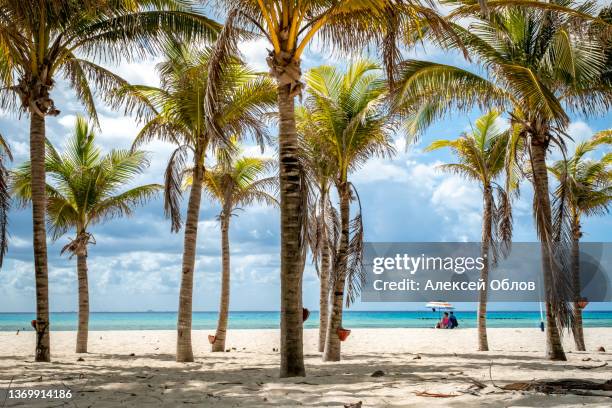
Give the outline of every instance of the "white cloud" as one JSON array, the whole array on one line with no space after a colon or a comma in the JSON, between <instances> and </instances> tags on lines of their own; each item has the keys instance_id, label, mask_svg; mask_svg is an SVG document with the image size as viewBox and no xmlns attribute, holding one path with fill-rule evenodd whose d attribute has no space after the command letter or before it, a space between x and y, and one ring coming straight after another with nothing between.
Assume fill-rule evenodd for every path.
<instances>
[{"instance_id":1,"label":"white cloud","mask_svg":"<svg viewBox=\"0 0 612 408\"><path fill-rule=\"evenodd\" d=\"M378 158L370 160L350 178L357 183L370 183L382 181L407 182L409 175L406 169L387 160Z\"/></svg>"},{"instance_id":2,"label":"white cloud","mask_svg":"<svg viewBox=\"0 0 612 408\"><path fill-rule=\"evenodd\" d=\"M269 146L264 146L264 150L263 153L259 145L253 144L244 145L242 149L242 155L248 157L253 157L265 159L275 159L275 154L274 149Z\"/></svg>"},{"instance_id":3,"label":"white cloud","mask_svg":"<svg viewBox=\"0 0 612 408\"><path fill-rule=\"evenodd\" d=\"M76 115L73 115L69 114L67 115L63 115L57 120L59 124L68 129L73 129L76 118Z\"/></svg>"},{"instance_id":4,"label":"white cloud","mask_svg":"<svg viewBox=\"0 0 612 408\"><path fill-rule=\"evenodd\" d=\"M590 126L586 123L582 121L576 121L571 123L568 127L567 132L572 139L577 143L587 140L592 137L594 133Z\"/></svg>"},{"instance_id":5,"label":"white cloud","mask_svg":"<svg viewBox=\"0 0 612 408\"><path fill-rule=\"evenodd\" d=\"M134 119L128 116L115 116L99 115L100 126L102 130L98 138L99 142L104 145L114 148L129 148L142 126Z\"/></svg>"},{"instance_id":6,"label":"white cloud","mask_svg":"<svg viewBox=\"0 0 612 408\"><path fill-rule=\"evenodd\" d=\"M112 257L92 257L89 263L90 267L91 285L100 293L114 292L119 287L123 293L165 293L172 290L177 284L179 275L181 254L156 253L147 251L132 251Z\"/></svg>"},{"instance_id":7,"label":"white cloud","mask_svg":"<svg viewBox=\"0 0 612 408\"><path fill-rule=\"evenodd\" d=\"M30 248L32 244L32 240L24 239L18 236L14 235L10 237L10 244L11 248Z\"/></svg>"},{"instance_id":8,"label":"white cloud","mask_svg":"<svg viewBox=\"0 0 612 408\"><path fill-rule=\"evenodd\" d=\"M232 257L232 267L233 279L238 283L243 283L247 284L254 283L272 283L278 280L277 266L279 261L277 253L269 254L242 254Z\"/></svg>"},{"instance_id":9,"label":"white cloud","mask_svg":"<svg viewBox=\"0 0 612 408\"><path fill-rule=\"evenodd\" d=\"M268 53L267 49L272 48L266 38L260 38L258 39L242 42L241 42L238 47L243 56L244 61L250 66L259 71L267 72L268 68L266 60Z\"/></svg>"},{"instance_id":10,"label":"white cloud","mask_svg":"<svg viewBox=\"0 0 612 408\"><path fill-rule=\"evenodd\" d=\"M114 116L103 114L98 115L101 130L96 130L98 144L102 146L107 150L111 148L129 148L138 132L142 126L133 118L129 116L125 116L118 114ZM72 132L76 119L76 115L68 114L60 117L58 121L65 129L66 133Z\"/></svg>"},{"instance_id":11,"label":"white cloud","mask_svg":"<svg viewBox=\"0 0 612 408\"><path fill-rule=\"evenodd\" d=\"M417 191L420 191L424 194L430 194L434 188L439 179L443 177L443 173L437 167L443 163L440 161L436 161L432 163L423 163L415 161L407 161L407 163L410 167L410 183L417 187Z\"/></svg>"},{"instance_id":12,"label":"white cloud","mask_svg":"<svg viewBox=\"0 0 612 408\"><path fill-rule=\"evenodd\" d=\"M475 185L456 175L452 175L444 179L435 189L431 197L431 201L435 206L443 211L450 210L462 213L481 209L481 196L480 191Z\"/></svg>"},{"instance_id":13,"label":"white cloud","mask_svg":"<svg viewBox=\"0 0 612 408\"><path fill-rule=\"evenodd\" d=\"M162 58L153 58L138 62L130 62L132 63L124 62L115 66L103 65L103 66L127 81L131 84L154 86L159 86L159 79L155 68L158 62L162 61Z\"/></svg>"},{"instance_id":14,"label":"white cloud","mask_svg":"<svg viewBox=\"0 0 612 408\"><path fill-rule=\"evenodd\" d=\"M570 123L566 131L571 139L567 138L564 139L566 146L566 155L571 156L575 149L576 145L589 139L593 136L594 132L590 126L583 121L578 120ZM553 145L549 154L548 157L549 162L555 161L563 159L563 156L558 146Z\"/></svg>"},{"instance_id":15,"label":"white cloud","mask_svg":"<svg viewBox=\"0 0 612 408\"><path fill-rule=\"evenodd\" d=\"M17 162L29 159L29 144L25 142L16 141L12 141L10 145L11 151L14 157Z\"/></svg>"},{"instance_id":16,"label":"white cloud","mask_svg":"<svg viewBox=\"0 0 612 408\"><path fill-rule=\"evenodd\" d=\"M393 142L393 146L398 154L391 160L376 157L369 160L350 177L352 181L361 184L386 181L402 183L407 183L424 176L421 172L426 171L436 172L427 164L420 163L416 159L423 158L423 153L421 149L411 147L407 150L405 149L406 143L405 138L396 138ZM422 166L428 167L428 170L423 169Z\"/></svg>"},{"instance_id":17,"label":"white cloud","mask_svg":"<svg viewBox=\"0 0 612 408\"><path fill-rule=\"evenodd\" d=\"M3 267L3 271L0 275L0 292L4 291L9 292L15 290L34 293L34 280L33 263L14 259L15 260L9 259Z\"/></svg>"},{"instance_id":18,"label":"white cloud","mask_svg":"<svg viewBox=\"0 0 612 408\"><path fill-rule=\"evenodd\" d=\"M482 201L480 189L474 184L456 175L446 175L435 188L431 196L431 202L436 212L445 219L445 223L448 227L442 233L442 239L446 240L473 241L478 241L479 237L480 227L482 220Z\"/></svg>"}]
</instances>

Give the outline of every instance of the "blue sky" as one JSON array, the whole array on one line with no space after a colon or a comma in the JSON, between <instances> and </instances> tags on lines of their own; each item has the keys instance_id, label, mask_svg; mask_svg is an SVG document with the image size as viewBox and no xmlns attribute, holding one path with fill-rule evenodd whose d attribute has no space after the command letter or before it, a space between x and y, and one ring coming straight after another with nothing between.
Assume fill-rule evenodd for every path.
<instances>
[{"instance_id":1,"label":"blue sky","mask_svg":"<svg viewBox=\"0 0 612 408\"><path fill-rule=\"evenodd\" d=\"M391 160L373 159L351 176L362 198L366 241L478 241L480 236L481 197L478 186L451 175L439 172L435 166L452 159L446 151L423 153L422 149L436 138L455 138L478 117L479 111L465 115L454 115L430 128L420 142L406 150L402 134L396 136L397 156ZM169 222L164 218L161 198L139 209L133 218L116 220L91 228L98 244L89 249L90 301L92 311L177 310L183 234L171 234ZM280 296L279 273L279 215L276 209L255 206L246 209L233 219L230 233L232 254L231 310L278 310ZM8 257L0 274L0 312L35 311L34 280L31 243L31 209L14 209L10 216L11 241ZM194 294L194 310L215 310L218 302L220 281L220 232L216 218L219 208L204 200L201 208ZM49 265L50 299L52 311L76 311L76 262L58 254L68 240L67 236L49 245ZM129 147L141 124L99 103L98 107L101 123L98 141L105 149ZM62 115L48 119L48 136L56 146L60 146L73 127L75 115L84 112L71 91L60 81L53 94ZM0 115L0 131L10 141L17 165L28 158L28 120L3 111ZM522 195L515 205L515 241L535 241L535 236L531 215L531 192L529 186L523 185ZM157 85L155 68L156 59L113 67L116 73L133 83ZM151 166L137 182L162 182L164 168L173 146L156 141L145 148L151 153ZM576 140L584 140L599 130L612 127L612 113L596 118L573 117L568 133ZM584 239L588 241L611 241L612 216L608 215L583 221ZM409 53L413 57L469 67L469 63L456 53L446 53L430 46ZM266 70L265 61L268 45L264 40L255 40L240 45L245 59L256 68ZM304 305L318 310L318 280L312 266L308 264L304 279ZM310 48L303 61L304 69L323 63L343 66L347 59L326 54L316 45ZM363 310L385 310L413 308L417 305L358 303L353 308ZM250 145L246 147L247 154L259 154L257 147ZM265 155L272 156L274 147L266 149ZM533 305L514 305L515 308L533 308Z\"/></svg>"}]
</instances>

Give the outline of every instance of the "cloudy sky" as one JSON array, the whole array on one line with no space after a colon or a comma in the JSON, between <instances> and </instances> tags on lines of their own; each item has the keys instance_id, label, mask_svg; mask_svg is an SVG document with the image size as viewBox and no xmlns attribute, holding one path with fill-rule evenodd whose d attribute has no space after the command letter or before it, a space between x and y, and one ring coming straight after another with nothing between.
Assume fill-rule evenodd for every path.
<instances>
[{"instance_id":1,"label":"cloudy sky","mask_svg":"<svg viewBox=\"0 0 612 408\"><path fill-rule=\"evenodd\" d=\"M419 143L406 149L402 134L396 136L397 155L391 160L373 159L351 176L359 191L363 205L366 240L383 242L396 241L480 241L481 192L478 186L438 171L436 166L452 159L447 152L423 153L422 149L436 138L454 138L469 128L480 113L475 111L467 115L456 115L432 127ZM98 243L89 250L90 300L92 311L177 310L183 235L170 233L170 224L164 217L161 199L157 199L137 210L135 217L111 221L91 229ZM232 310L278 310L280 296L279 273L279 215L276 209L255 206L247 208L232 220L231 235L232 267ZM0 274L0 312L35 311L30 208L13 210L10 216L10 247L8 257ZM215 310L218 302L220 279L220 232L216 217L220 208L203 200L200 218L194 296L194 310ZM48 245L51 311L76 311L76 262L58 253L68 240L67 235ZM101 125L97 141L106 150L129 147L142 124L99 103L98 107ZM71 91L60 81L53 94L62 115L47 120L48 136L56 146L61 146L73 128L75 116L84 112ZM0 131L10 142L17 165L28 158L28 119L3 112L0 116ZM535 235L531 215L531 189L524 184L520 200L515 205L515 241L535 241ZM136 183L155 182L162 183L164 168L173 146L157 142L145 147L150 152L151 166ZM156 85L155 60L113 66L114 71L132 83ZM576 140L585 140L595 132L612 126L612 113L596 118L573 117L568 133ZM611 241L612 216L587 219L583 224L585 241ZM266 41L256 40L240 46L246 61L258 69L265 70ZM445 53L430 46L410 53L412 57L465 66L470 65L455 53ZM303 61L304 69L321 64L344 65L347 59L330 56L319 46L312 46ZM313 268L308 264L304 280L304 304L311 309L318 309L318 280ZM386 310L407 307L397 304L375 304L357 303L354 308ZM246 146L246 153L259 154L255 146ZM269 147L264 154L272 156L274 149Z\"/></svg>"}]
</instances>

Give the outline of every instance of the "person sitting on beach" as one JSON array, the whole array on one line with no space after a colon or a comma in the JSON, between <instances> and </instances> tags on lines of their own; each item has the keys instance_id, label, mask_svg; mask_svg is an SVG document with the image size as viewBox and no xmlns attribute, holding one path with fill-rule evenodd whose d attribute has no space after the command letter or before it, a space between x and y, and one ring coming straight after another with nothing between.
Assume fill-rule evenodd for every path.
<instances>
[{"instance_id":1,"label":"person sitting on beach","mask_svg":"<svg viewBox=\"0 0 612 408\"><path fill-rule=\"evenodd\" d=\"M443 317L441 326L446 329L450 328L450 323L449 316L448 312L444 312L444 317Z\"/></svg>"},{"instance_id":2,"label":"person sitting on beach","mask_svg":"<svg viewBox=\"0 0 612 408\"><path fill-rule=\"evenodd\" d=\"M445 329L449 328L449 316L447 312L444 312L444 315L440 322L437 323L436 326L437 329Z\"/></svg>"},{"instance_id":3,"label":"person sitting on beach","mask_svg":"<svg viewBox=\"0 0 612 408\"><path fill-rule=\"evenodd\" d=\"M449 328L452 329L458 327L458 325L459 325L456 317L452 311L450 312L449 321Z\"/></svg>"}]
</instances>

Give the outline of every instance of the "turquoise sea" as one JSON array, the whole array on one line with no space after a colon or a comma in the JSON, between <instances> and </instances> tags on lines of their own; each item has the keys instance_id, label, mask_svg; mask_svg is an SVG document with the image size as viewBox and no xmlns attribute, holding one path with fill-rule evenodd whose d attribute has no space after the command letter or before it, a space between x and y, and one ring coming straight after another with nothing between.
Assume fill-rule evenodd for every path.
<instances>
[{"instance_id":1,"label":"turquoise sea","mask_svg":"<svg viewBox=\"0 0 612 408\"><path fill-rule=\"evenodd\" d=\"M439 318L437 312L425 311L344 311L343 325L347 328L406 328L433 327ZM95 312L90 315L90 330L172 330L176 328L176 312L122 312ZM230 312L230 329L266 329L279 327L279 312L243 312ZM488 313L487 327L539 327L540 315L537 311L529 312L524 311L518 312L494 311ZM0 331L32 330L29 322L36 317L33 313L0 313ZM76 330L77 316L75 312L51 313L51 322L52 330L65 331ZM584 327L612 327L612 311L584 311ZM217 312L193 312L193 329L215 329L217 320ZM455 311L461 328L476 327L476 312ZM318 328L318 312L312 312L305 324L306 328Z\"/></svg>"}]
</instances>

